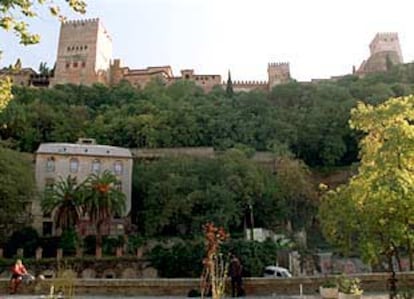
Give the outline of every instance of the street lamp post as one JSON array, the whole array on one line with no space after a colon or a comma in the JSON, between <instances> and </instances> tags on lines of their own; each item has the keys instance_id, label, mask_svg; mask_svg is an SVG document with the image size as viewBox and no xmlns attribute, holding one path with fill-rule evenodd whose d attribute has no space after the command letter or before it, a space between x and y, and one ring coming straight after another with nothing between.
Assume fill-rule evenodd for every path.
<instances>
[{"instance_id":1,"label":"street lamp post","mask_svg":"<svg viewBox=\"0 0 414 299\"><path fill-rule=\"evenodd\" d=\"M249 207L250 223L250 237L253 242L254 239L254 222L253 207L251 203L249 203Z\"/></svg>"}]
</instances>

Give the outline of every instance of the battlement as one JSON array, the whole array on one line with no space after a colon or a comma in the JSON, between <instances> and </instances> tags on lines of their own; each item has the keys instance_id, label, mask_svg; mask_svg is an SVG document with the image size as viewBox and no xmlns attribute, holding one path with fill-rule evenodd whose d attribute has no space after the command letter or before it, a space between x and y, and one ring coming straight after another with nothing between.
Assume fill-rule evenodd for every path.
<instances>
[{"instance_id":1,"label":"battlement","mask_svg":"<svg viewBox=\"0 0 414 299\"><path fill-rule=\"evenodd\" d=\"M260 86L267 85L267 83L266 81L248 80L246 81L243 80L239 81L234 81L232 82L233 86L237 85L246 86ZM223 86L224 85L227 83L223 82Z\"/></svg>"},{"instance_id":2,"label":"battlement","mask_svg":"<svg viewBox=\"0 0 414 299\"><path fill-rule=\"evenodd\" d=\"M95 24L99 23L99 18L91 18L89 19L84 19L70 20L66 20L62 22L62 25L82 25L91 23Z\"/></svg>"},{"instance_id":3,"label":"battlement","mask_svg":"<svg viewBox=\"0 0 414 299\"><path fill-rule=\"evenodd\" d=\"M380 32L376 34L374 38L374 39L378 37L394 37L398 38L398 33L394 32Z\"/></svg>"},{"instance_id":4,"label":"battlement","mask_svg":"<svg viewBox=\"0 0 414 299\"><path fill-rule=\"evenodd\" d=\"M393 52L397 53L398 57L398 62L402 63L403 61L401 50L399 42L398 33L394 32L383 32L381 33L377 33L371 42L369 46L371 54L372 55L383 52Z\"/></svg>"},{"instance_id":5,"label":"battlement","mask_svg":"<svg viewBox=\"0 0 414 299\"><path fill-rule=\"evenodd\" d=\"M268 67L289 67L289 62L270 62L272 63L268 63Z\"/></svg>"}]
</instances>

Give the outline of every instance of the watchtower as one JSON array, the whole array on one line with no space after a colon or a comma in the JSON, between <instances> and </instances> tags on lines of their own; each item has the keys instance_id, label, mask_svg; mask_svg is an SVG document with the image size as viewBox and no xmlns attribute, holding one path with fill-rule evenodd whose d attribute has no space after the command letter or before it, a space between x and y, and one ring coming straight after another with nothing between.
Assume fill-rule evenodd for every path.
<instances>
[{"instance_id":1,"label":"watchtower","mask_svg":"<svg viewBox=\"0 0 414 299\"><path fill-rule=\"evenodd\" d=\"M372 56L378 53L385 52L394 52L396 53L399 60L398 63L403 63L403 59L399 41L398 34L399 33L377 33L372 41L369 46L370 48L371 56Z\"/></svg>"},{"instance_id":2,"label":"watchtower","mask_svg":"<svg viewBox=\"0 0 414 299\"><path fill-rule=\"evenodd\" d=\"M97 82L108 83L109 75L110 62L112 55L112 40L100 21L96 19L66 21L61 24L55 73L51 85L68 83L90 85Z\"/></svg>"},{"instance_id":3,"label":"watchtower","mask_svg":"<svg viewBox=\"0 0 414 299\"><path fill-rule=\"evenodd\" d=\"M281 62L283 63L269 63L268 66L268 86L269 92L276 85L277 85L289 82L291 77L290 76L290 68L289 63L285 62Z\"/></svg>"}]
</instances>

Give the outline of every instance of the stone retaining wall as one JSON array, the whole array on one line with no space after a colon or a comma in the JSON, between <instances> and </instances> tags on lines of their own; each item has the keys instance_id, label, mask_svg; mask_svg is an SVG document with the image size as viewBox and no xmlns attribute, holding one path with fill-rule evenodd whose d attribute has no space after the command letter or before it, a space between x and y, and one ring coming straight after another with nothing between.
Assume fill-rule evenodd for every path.
<instances>
[{"instance_id":1,"label":"stone retaining wall","mask_svg":"<svg viewBox=\"0 0 414 299\"><path fill-rule=\"evenodd\" d=\"M108 295L112 294L142 296L181 296L186 297L188 293L191 289L199 290L199 279L74 279L75 294L82 294ZM303 294L310 295L315 295L319 286L327 277L295 277L287 279L259 278L244 278L244 286L247 295L265 296L280 295L300 295L300 286L302 285ZM355 275L360 278L362 282L362 286L365 292L386 292L386 282L389 276L389 273L376 273ZM39 283L27 286L21 286L18 292L24 294L47 294L52 283L60 283L53 279L46 279ZM398 274L399 286L405 285L412 286L414 282L414 272ZM0 294L7 294L8 279L0 279Z\"/></svg>"}]
</instances>

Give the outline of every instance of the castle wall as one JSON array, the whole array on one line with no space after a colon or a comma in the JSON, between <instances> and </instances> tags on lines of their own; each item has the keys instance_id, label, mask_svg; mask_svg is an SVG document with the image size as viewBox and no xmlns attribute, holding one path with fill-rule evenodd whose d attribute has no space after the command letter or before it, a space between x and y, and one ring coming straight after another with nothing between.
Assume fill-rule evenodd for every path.
<instances>
[{"instance_id":1,"label":"castle wall","mask_svg":"<svg viewBox=\"0 0 414 299\"><path fill-rule=\"evenodd\" d=\"M186 80L194 82L196 86L198 86L202 88L205 92L209 92L216 86L220 86L222 81L220 75L216 75L196 74L195 75L194 70L190 69L188 70L182 70L181 72L182 76L180 77L176 77L172 78L169 80L169 84L172 84L180 80Z\"/></svg>"},{"instance_id":2,"label":"castle wall","mask_svg":"<svg viewBox=\"0 0 414 299\"><path fill-rule=\"evenodd\" d=\"M119 83L120 81L125 80L135 87L142 88L146 86L150 82L156 78L159 78L167 83L172 77L172 71L169 66L151 67L144 69L130 69L127 67L122 67L120 59L115 59L110 68L110 84L115 85Z\"/></svg>"},{"instance_id":3,"label":"castle wall","mask_svg":"<svg viewBox=\"0 0 414 299\"><path fill-rule=\"evenodd\" d=\"M0 79L7 77L10 77L11 82L15 85L24 86L30 86L31 84L31 76L36 73L35 71L29 68L25 68L18 71L10 70L0 70Z\"/></svg>"},{"instance_id":4,"label":"castle wall","mask_svg":"<svg viewBox=\"0 0 414 299\"><path fill-rule=\"evenodd\" d=\"M248 92L256 90L263 91L267 91L268 89L268 83L264 81L233 81L232 83L234 92ZM225 88L227 84L223 84L223 88Z\"/></svg>"}]
</instances>

